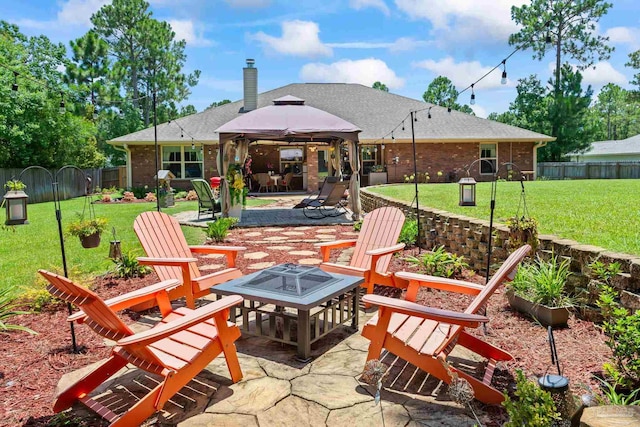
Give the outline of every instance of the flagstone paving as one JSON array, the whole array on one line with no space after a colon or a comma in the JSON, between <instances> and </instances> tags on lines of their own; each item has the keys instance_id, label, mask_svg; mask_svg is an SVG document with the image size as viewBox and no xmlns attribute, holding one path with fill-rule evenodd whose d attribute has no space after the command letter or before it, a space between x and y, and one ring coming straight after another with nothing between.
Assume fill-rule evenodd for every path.
<instances>
[{"instance_id":1,"label":"flagstone paving","mask_svg":"<svg viewBox=\"0 0 640 427\"><path fill-rule=\"evenodd\" d=\"M318 265L322 263L322 260L317 258L305 258L297 260L298 263L302 265Z\"/></svg>"},{"instance_id":2,"label":"flagstone paving","mask_svg":"<svg viewBox=\"0 0 640 427\"><path fill-rule=\"evenodd\" d=\"M269 256L269 254L265 252L259 251L260 252L255 252L245 253L244 252L243 257L247 259L257 260L262 259Z\"/></svg>"},{"instance_id":3,"label":"flagstone paving","mask_svg":"<svg viewBox=\"0 0 640 427\"><path fill-rule=\"evenodd\" d=\"M250 270L258 270L265 269L271 267L275 265L275 262L261 262L263 263L258 263L250 264L247 268Z\"/></svg>"}]
</instances>

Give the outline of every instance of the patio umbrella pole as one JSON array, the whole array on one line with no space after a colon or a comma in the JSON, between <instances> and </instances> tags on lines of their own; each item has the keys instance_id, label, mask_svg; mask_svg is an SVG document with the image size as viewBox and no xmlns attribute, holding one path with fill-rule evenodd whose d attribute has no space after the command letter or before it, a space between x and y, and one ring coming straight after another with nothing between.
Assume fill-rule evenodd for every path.
<instances>
[{"instance_id":1,"label":"patio umbrella pole","mask_svg":"<svg viewBox=\"0 0 640 427\"><path fill-rule=\"evenodd\" d=\"M419 203L418 198L419 194L418 190L417 165L417 158L415 136L414 126L415 116L414 118L415 112L411 110L411 127L412 135L413 155L414 177L415 195L416 209L417 231L416 244L418 248L418 253L422 252L421 251L420 242L420 235L421 231L419 213Z\"/></svg>"}]
</instances>

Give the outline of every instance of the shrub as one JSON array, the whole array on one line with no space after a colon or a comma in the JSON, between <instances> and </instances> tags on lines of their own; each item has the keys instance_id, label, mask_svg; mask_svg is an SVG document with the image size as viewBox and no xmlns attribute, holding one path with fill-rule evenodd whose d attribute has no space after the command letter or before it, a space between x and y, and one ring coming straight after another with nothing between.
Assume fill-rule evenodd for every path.
<instances>
[{"instance_id":1,"label":"shrub","mask_svg":"<svg viewBox=\"0 0 640 427\"><path fill-rule=\"evenodd\" d=\"M194 191L196 190L191 190L187 193L186 198L186 200L192 201L193 200L198 200L198 197L196 192Z\"/></svg>"},{"instance_id":2,"label":"shrub","mask_svg":"<svg viewBox=\"0 0 640 427\"><path fill-rule=\"evenodd\" d=\"M522 370L516 370L516 388L515 395L518 399L512 399L505 393L505 399L502 404L505 408L510 419L502 427L519 427L523 426L534 427L547 427L553 425L555 420L560 420L560 415L557 411L552 397L549 392L541 389L535 382L527 380Z\"/></svg>"},{"instance_id":3,"label":"shrub","mask_svg":"<svg viewBox=\"0 0 640 427\"><path fill-rule=\"evenodd\" d=\"M127 279L137 277L142 277L151 272L151 268L149 266L138 264L137 255L134 251L128 250L130 251L123 252L121 257L113 260L115 264L114 270L114 274L118 277Z\"/></svg>"},{"instance_id":4,"label":"shrub","mask_svg":"<svg viewBox=\"0 0 640 427\"><path fill-rule=\"evenodd\" d=\"M148 187L146 186L144 187L133 187L129 190L134 195L136 199L143 199L148 192Z\"/></svg>"},{"instance_id":5,"label":"shrub","mask_svg":"<svg viewBox=\"0 0 640 427\"><path fill-rule=\"evenodd\" d=\"M14 298L9 288L0 289L0 333L7 333L11 331L22 331L34 334L38 333L26 327L9 323L8 322L11 317L22 314L28 314L27 312L16 310L16 304Z\"/></svg>"},{"instance_id":6,"label":"shrub","mask_svg":"<svg viewBox=\"0 0 640 427\"><path fill-rule=\"evenodd\" d=\"M418 224L416 219L406 219L401 230L398 240L398 243L404 243L408 246L412 246L415 245L418 231Z\"/></svg>"},{"instance_id":7,"label":"shrub","mask_svg":"<svg viewBox=\"0 0 640 427\"><path fill-rule=\"evenodd\" d=\"M603 330L608 337L607 344L612 350L615 366L615 370L610 368L609 373L615 379L619 378L619 382L627 386L640 384L640 332L640 311L631 314L624 308L618 306L612 309L610 319L603 322Z\"/></svg>"},{"instance_id":8,"label":"shrub","mask_svg":"<svg viewBox=\"0 0 640 427\"><path fill-rule=\"evenodd\" d=\"M628 394L619 392L616 388L617 381L612 384L598 377L594 377L604 386L600 388L603 395L599 400L598 398L600 404L619 405L636 405L640 406L640 396L638 396L640 389L636 389Z\"/></svg>"},{"instance_id":9,"label":"shrub","mask_svg":"<svg viewBox=\"0 0 640 427\"><path fill-rule=\"evenodd\" d=\"M188 191L180 191L176 193L175 196L176 199L183 199L187 198L188 193L186 192Z\"/></svg>"},{"instance_id":10,"label":"shrub","mask_svg":"<svg viewBox=\"0 0 640 427\"><path fill-rule=\"evenodd\" d=\"M137 199L133 192L129 191L125 191L123 194L122 201L125 202L133 202L137 200Z\"/></svg>"},{"instance_id":11,"label":"shrub","mask_svg":"<svg viewBox=\"0 0 640 427\"><path fill-rule=\"evenodd\" d=\"M569 261L566 259L559 263L557 256L552 255L550 261L545 261L538 257L535 262L522 264L519 268L512 282L507 285L509 289L519 296L536 304L540 304L550 307L561 307L573 304L570 298L565 292L566 280L571 273L569 270Z\"/></svg>"},{"instance_id":12,"label":"shrub","mask_svg":"<svg viewBox=\"0 0 640 427\"><path fill-rule=\"evenodd\" d=\"M428 275L451 278L460 276L464 268L468 267L468 264L464 261L464 257L446 252L443 245L435 249L420 256L409 256L404 259L408 262L417 265L422 272Z\"/></svg>"},{"instance_id":13,"label":"shrub","mask_svg":"<svg viewBox=\"0 0 640 427\"><path fill-rule=\"evenodd\" d=\"M594 261L588 265L590 272L590 277L596 280L609 284L611 278L617 275L621 270L621 266L619 262L614 262L607 264L600 261Z\"/></svg>"},{"instance_id":14,"label":"shrub","mask_svg":"<svg viewBox=\"0 0 640 427\"><path fill-rule=\"evenodd\" d=\"M229 217L227 218L220 218L213 222L209 222L208 227L206 233L208 237L212 239L216 242L223 242L227 236L230 228L238 222L238 219L234 217Z\"/></svg>"}]
</instances>

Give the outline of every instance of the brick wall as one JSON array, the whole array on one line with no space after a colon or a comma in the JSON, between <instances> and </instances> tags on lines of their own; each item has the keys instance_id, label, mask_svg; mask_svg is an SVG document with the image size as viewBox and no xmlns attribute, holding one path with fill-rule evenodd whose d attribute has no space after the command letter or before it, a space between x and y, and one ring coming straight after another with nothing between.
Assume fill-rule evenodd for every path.
<instances>
[{"instance_id":1,"label":"brick wall","mask_svg":"<svg viewBox=\"0 0 640 427\"><path fill-rule=\"evenodd\" d=\"M550 235L539 235L538 255L547 259L553 254L563 259L569 260L572 274L568 281L567 286L570 293L580 296L594 293L589 287L589 264L597 259L606 263L619 262L623 270L611 282L621 293L621 304L626 308L636 310L640 309L640 257L631 255L612 252L602 248L587 245ZM482 274L486 274L489 230L489 222L430 208L420 208L421 247L429 249L443 245L447 251L464 256L470 267ZM374 194L363 187L360 191L363 212L369 212L378 207L387 206L395 206L404 211L406 215L415 215L415 209L399 200ZM492 256L491 265L501 264L508 256L507 240L509 236L509 229L503 225L494 223L494 236L492 240ZM595 319L599 318L597 308L593 306L594 299L590 298L591 306L582 307L579 312L584 318Z\"/></svg>"}]
</instances>

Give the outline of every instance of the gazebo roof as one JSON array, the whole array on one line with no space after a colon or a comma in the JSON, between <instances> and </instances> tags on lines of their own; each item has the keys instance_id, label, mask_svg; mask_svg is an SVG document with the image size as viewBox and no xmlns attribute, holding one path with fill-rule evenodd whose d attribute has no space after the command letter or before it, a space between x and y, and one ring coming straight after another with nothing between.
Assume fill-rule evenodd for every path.
<instances>
[{"instance_id":1,"label":"gazebo roof","mask_svg":"<svg viewBox=\"0 0 640 427\"><path fill-rule=\"evenodd\" d=\"M217 128L215 132L220 133L220 140L231 139L241 136L254 140L264 139L269 140L285 140L289 138L312 139L330 139L337 138L349 140L357 140L361 129L346 120L320 109L304 105L304 99L289 95L274 99L273 104L244 114L232 120Z\"/></svg>"}]
</instances>

